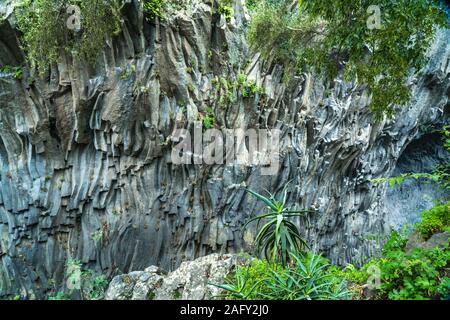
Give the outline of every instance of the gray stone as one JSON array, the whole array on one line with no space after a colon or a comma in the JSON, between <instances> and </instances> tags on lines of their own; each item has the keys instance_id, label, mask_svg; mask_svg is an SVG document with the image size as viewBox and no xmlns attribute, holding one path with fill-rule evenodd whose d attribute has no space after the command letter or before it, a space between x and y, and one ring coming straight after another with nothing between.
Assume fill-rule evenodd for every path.
<instances>
[{"instance_id":1,"label":"gray stone","mask_svg":"<svg viewBox=\"0 0 450 320\"><path fill-rule=\"evenodd\" d=\"M411 253L414 249L418 248L425 249L430 249L438 247L442 248L448 245L450 237L450 233L448 232L437 233L433 235L426 241L421 234L417 232L413 232L405 246L405 253Z\"/></svg>"},{"instance_id":2,"label":"gray stone","mask_svg":"<svg viewBox=\"0 0 450 320\"><path fill-rule=\"evenodd\" d=\"M426 248L431 248L440 247L442 248L448 245L449 244L450 236L450 232L444 232L442 233L438 233L433 235L427 240L426 244Z\"/></svg>"},{"instance_id":3,"label":"gray stone","mask_svg":"<svg viewBox=\"0 0 450 320\"><path fill-rule=\"evenodd\" d=\"M125 299L136 300L175 300L179 299L188 300L200 300L213 299L220 296L221 289L211 284L223 284L227 275L234 270L237 263L244 263L245 259L238 256L230 255L226 255L212 254L195 260L182 263L178 269L166 275L161 272L158 267L152 266L146 269L141 277L134 277L130 274L117 276L112 280L106 293L106 300L121 300Z\"/></svg>"}]
</instances>

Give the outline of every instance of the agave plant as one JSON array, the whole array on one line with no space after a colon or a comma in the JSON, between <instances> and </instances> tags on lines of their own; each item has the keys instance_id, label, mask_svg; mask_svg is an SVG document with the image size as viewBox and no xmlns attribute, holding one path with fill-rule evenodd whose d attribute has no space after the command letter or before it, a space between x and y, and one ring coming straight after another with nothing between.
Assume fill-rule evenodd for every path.
<instances>
[{"instance_id":1,"label":"agave plant","mask_svg":"<svg viewBox=\"0 0 450 320\"><path fill-rule=\"evenodd\" d=\"M233 279L226 279L226 284L217 284L209 282L208 284L216 287L223 290L225 292L217 296L217 298L225 299L240 300L245 300L249 298L252 294L255 289L259 286L262 281L258 281L249 287L249 271L247 266L244 273L243 267L237 265L234 275Z\"/></svg>"},{"instance_id":2,"label":"agave plant","mask_svg":"<svg viewBox=\"0 0 450 320\"><path fill-rule=\"evenodd\" d=\"M294 265L285 272L280 272L277 270L269 270L272 274L267 284L270 289L270 295L263 298L267 299L296 300L334 300L349 299L350 295L346 285L346 281L340 278L328 271L329 265L328 261L319 255L312 253L301 255L291 254Z\"/></svg>"},{"instance_id":3,"label":"agave plant","mask_svg":"<svg viewBox=\"0 0 450 320\"><path fill-rule=\"evenodd\" d=\"M257 252L264 258L272 262L277 262L286 265L290 260L290 253L300 254L307 248L307 244L300 234L298 227L289 219L294 217L303 216L310 211L305 210L299 211L291 211L286 207L287 193L287 187L285 187L282 193L282 199L278 200L274 195L269 193L269 198L265 197L251 190L245 189L249 193L266 204L269 212L250 219L244 226L244 228L254 221L258 221L258 232L255 241ZM262 221L268 221L262 226L259 230L259 223Z\"/></svg>"},{"instance_id":4,"label":"agave plant","mask_svg":"<svg viewBox=\"0 0 450 320\"><path fill-rule=\"evenodd\" d=\"M284 267L279 264L271 263L265 260L252 260L248 266L237 265L233 274L226 279L226 284L220 285L212 284L224 291L219 297L234 300L333 300L350 299L351 295L347 288L347 282L342 274L331 268L329 261L321 256L314 253L305 253L301 255L291 254L291 259L292 263L288 266Z\"/></svg>"}]
</instances>

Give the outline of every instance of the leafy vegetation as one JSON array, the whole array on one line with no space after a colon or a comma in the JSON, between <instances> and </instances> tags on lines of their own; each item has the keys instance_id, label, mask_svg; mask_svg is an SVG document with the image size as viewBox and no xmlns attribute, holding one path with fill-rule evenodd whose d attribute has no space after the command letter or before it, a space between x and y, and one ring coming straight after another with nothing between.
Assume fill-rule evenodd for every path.
<instances>
[{"instance_id":1,"label":"leafy vegetation","mask_svg":"<svg viewBox=\"0 0 450 320\"><path fill-rule=\"evenodd\" d=\"M45 74L52 63L56 63L60 55L64 52L77 56L82 60L86 60L92 64L94 64L99 54L103 49L107 38L119 33L121 29L120 14L120 0L78 0L74 1L64 0L25 0L16 8L17 24L18 28L22 33L21 42L27 53L28 59L32 65L37 67L41 75ZM76 22L72 18L78 18L81 29L69 28L68 21ZM77 5L80 10L80 18L73 12L68 12L69 5Z\"/></svg>"},{"instance_id":2,"label":"leafy vegetation","mask_svg":"<svg viewBox=\"0 0 450 320\"><path fill-rule=\"evenodd\" d=\"M381 280L381 285L379 289L376 293L376 298L383 299L403 300L420 299L445 298L449 291L450 251L448 247L427 249L416 248L410 253L405 253L404 248L408 239L406 235L399 232L393 232L390 238L384 247L381 258L370 261L370 264L378 266L380 270Z\"/></svg>"},{"instance_id":3,"label":"leafy vegetation","mask_svg":"<svg viewBox=\"0 0 450 320\"><path fill-rule=\"evenodd\" d=\"M207 113L202 116L201 115L203 126L206 129L211 129L215 127L216 123L216 119L215 114L213 109L209 107L210 108L207 108L206 112Z\"/></svg>"},{"instance_id":4,"label":"leafy vegetation","mask_svg":"<svg viewBox=\"0 0 450 320\"><path fill-rule=\"evenodd\" d=\"M372 260L368 264L377 266L381 272L381 286L377 293L377 298L398 300L411 299L433 299L437 298L448 299L450 291L450 252L448 243L443 249L438 247L429 249L416 248L408 254L403 251L408 238L406 233L393 232L383 250L381 258ZM412 230L420 233L426 240L434 234L450 230L450 202L439 202L432 208L421 213L421 221L414 226ZM392 188L408 179L419 179L424 178L439 183L443 189L450 189L450 162L437 168L430 174L420 173L404 174L398 177L377 179L372 182L379 183L388 182ZM450 150L450 132L447 125L442 130L445 148Z\"/></svg>"},{"instance_id":5,"label":"leafy vegetation","mask_svg":"<svg viewBox=\"0 0 450 320\"><path fill-rule=\"evenodd\" d=\"M219 3L218 14L223 15L224 15L227 22L230 22L234 15L234 11L232 7L233 3L233 0L219 0Z\"/></svg>"},{"instance_id":6,"label":"leafy vegetation","mask_svg":"<svg viewBox=\"0 0 450 320\"><path fill-rule=\"evenodd\" d=\"M346 299L350 298L349 292L346 288L346 281L335 274L332 270L328 261L324 258L318 255L312 254L298 255L292 254L292 264L289 266L283 266L279 264L269 263L268 261L260 260L253 261L249 266L237 266L235 273L227 279L227 283L222 285L216 286L225 290L222 298L240 300L253 300L257 299L272 300L327 300Z\"/></svg>"},{"instance_id":7,"label":"leafy vegetation","mask_svg":"<svg viewBox=\"0 0 450 320\"><path fill-rule=\"evenodd\" d=\"M416 248L409 252L405 252L405 246L408 240L408 234L411 230L393 231L385 244L380 258L371 259L359 269L350 264L343 268L330 264L327 260L316 254L304 252L303 248L292 244L289 247L288 234L295 239L288 227L282 228L283 221L292 213L285 208L286 198L286 189L283 189L283 198L280 202L272 195L268 198L249 190L251 194L268 205L269 213L252 218L246 225L256 220L269 220L259 231L255 240L265 260L253 260L246 266L237 266L235 271L227 278L226 283L216 286L224 290L222 298L242 300L253 299L285 300L310 299L384 299L400 300L415 299L448 299L450 291L450 252L448 242L444 247L426 248ZM422 219L412 230L417 230L428 237L432 234L446 230L449 224L449 216L450 203L444 203L422 213ZM371 288L374 292L372 296L367 296L366 290L375 270L377 273L378 285ZM305 212L294 212L297 217ZM302 238L300 244L306 244ZM289 254L289 261L285 256Z\"/></svg>"},{"instance_id":8,"label":"leafy vegetation","mask_svg":"<svg viewBox=\"0 0 450 320\"><path fill-rule=\"evenodd\" d=\"M381 257L372 259L360 268L349 265L343 269L333 265L329 270L339 277L347 280L349 289L354 299L410 300L447 299L450 292L450 252L448 245L443 248L436 247L428 249L417 248L407 254L404 249L408 239L408 231L393 231L383 248ZM375 270L379 279L378 287L374 286L372 295L367 296L364 292Z\"/></svg>"},{"instance_id":9,"label":"leafy vegetation","mask_svg":"<svg viewBox=\"0 0 450 320\"><path fill-rule=\"evenodd\" d=\"M285 266L289 261L292 255L290 254L301 254L307 246L306 242L301 236L297 226L288 219L303 216L309 211L294 211L290 210L286 207L287 193L287 188L284 188L281 200L276 199L274 195L270 194L268 198L261 195L251 190L246 190L252 195L263 202L267 205L268 213L265 213L251 219L244 225L244 229L249 224L255 221L269 220L258 230L255 240L257 251L264 258L271 262L278 262Z\"/></svg>"},{"instance_id":10,"label":"leafy vegetation","mask_svg":"<svg viewBox=\"0 0 450 320\"><path fill-rule=\"evenodd\" d=\"M48 300L69 300L69 297L66 296L64 292L56 292L58 293L53 293L48 296Z\"/></svg>"},{"instance_id":11,"label":"leafy vegetation","mask_svg":"<svg viewBox=\"0 0 450 320\"><path fill-rule=\"evenodd\" d=\"M331 79L342 73L345 80L356 82L372 94L371 108L377 119L394 115L394 105L402 105L409 101L411 95L407 82L411 69L420 70L426 62L426 52L433 40L436 26L446 26L446 17L436 1L428 0L402 1L381 0L376 3L380 7L381 28L368 28L368 19L374 18L367 12L373 1L367 0L354 1L340 0L299 0L297 7L293 8L291 0L260 0L252 1L253 11L253 18L248 30L248 39L253 48L261 52L265 58L272 59L286 66L286 77L293 71L308 71L313 69Z\"/></svg>"},{"instance_id":12,"label":"leafy vegetation","mask_svg":"<svg viewBox=\"0 0 450 320\"><path fill-rule=\"evenodd\" d=\"M248 79L246 75L242 73L238 74L237 79L232 83L232 87L238 89L240 93L243 98L253 97L254 96L258 93L262 91L262 90L257 84L254 80L250 81Z\"/></svg>"},{"instance_id":13,"label":"leafy vegetation","mask_svg":"<svg viewBox=\"0 0 450 320\"><path fill-rule=\"evenodd\" d=\"M75 291L79 291L82 300L98 300L103 299L108 284L108 280L105 275L99 274L90 269L82 270L82 264L79 260L69 259L67 262L67 276L73 287L66 292L59 291L49 294L48 300L69 300Z\"/></svg>"},{"instance_id":14,"label":"leafy vegetation","mask_svg":"<svg viewBox=\"0 0 450 320\"><path fill-rule=\"evenodd\" d=\"M167 5L167 0L145 0L143 5L144 11L147 15L147 20L152 21L156 19L156 18L163 19L164 19L164 10L166 9Z\"/></svg>"},{"instance_id":15,"label":"leafy vegetation","mask_svg":"<svg viewBox=\"0 0 450 320\"><path fill-rule=\"evenodd\" d=\"M420 222L415 225L415 229L421 233L425 238L429 238L433 234L445 231L450 231L450 202L438 204L431 209L426 211L422 212L422 217Z\"/></svg>"}]
</instances>

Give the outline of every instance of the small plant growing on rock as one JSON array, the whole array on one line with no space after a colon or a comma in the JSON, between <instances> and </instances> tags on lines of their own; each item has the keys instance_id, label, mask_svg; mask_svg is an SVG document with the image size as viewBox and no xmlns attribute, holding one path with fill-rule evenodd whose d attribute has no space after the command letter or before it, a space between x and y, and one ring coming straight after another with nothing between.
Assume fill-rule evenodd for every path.
<instances>
[{"instance_id":1,"label":"small plant growing on rock","mask_svg":"<svg viewBox=\"0 0 450 320\"><path fill-rule=\"evenodd\" d=\"M232 7L233 1L231 0L220 0L219 3L218 14L220 15L224 15L227 22L230 22L234 15L234 11Z\"/></svg>"},{"instance_id":2,"label":"small plant growing on rock","mask_svg":"<svg viewBox=\"0 0 450 320\"><path fill-rule=\"evenodd\" d=\"M214 112L215 111L211 108L207 108L206 113L202 118L203 127L206 129L211 129L215 127L216 122L216 118Z\"/></svg>"},{"instance_id":3,"label":"small plant growing on rock","mask_svg":"<svg viewBox=\"0 0 450 320\"><path fill-rule=\"evenodd\" d=\"M23 71L21 67L19 66L15 66L5 65L7 66L0 67L0 73L12 76L13 78L17 80L21 80L23 76Z\"/></svg>"},{"instance_id":4,"label":"small plant growing on rock","mask_svg":"<svg viewBox=\"0 0 450 320\"><path fill-rule=\"evenodd\" d=\"M164 19L164 11L166 8L167 4L167 0L148 0L144 1L144 11L147 15L147 20L149 21L153 21L157 18L162 19Z\"/></svg>"}]
</instances>

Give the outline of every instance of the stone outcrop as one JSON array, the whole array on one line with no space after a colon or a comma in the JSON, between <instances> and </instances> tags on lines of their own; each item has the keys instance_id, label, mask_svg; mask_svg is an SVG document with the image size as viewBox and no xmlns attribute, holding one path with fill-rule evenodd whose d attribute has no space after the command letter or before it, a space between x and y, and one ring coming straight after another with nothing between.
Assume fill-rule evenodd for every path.
<instances>
[{"instance_id":1,"label":"stone outcrop","mask_svg":"<svg viewBox=\"0 0 450 320\"><path fill-rule=\"evenodd\" d=\"M223 255L216 254L212 254L192 261L183 262L175 271L166 274L156 266L147 267L144 271L135 271L128 274L120 275L113 278L106 293L105 300L175 300L179 299L186 300L208 300L221 297L221 289L214 285L220 285L225 283L226 276L230 274L237 265L244 262L244 258L234 255L227 254Z\"/></svg>"},{"instance_id":2,"label":"stone outcrop","mask_svg":"<svg viewBox=\"0 0 450 320\"><path fill-rule=\"evenodd\" d=\"M248 218L263 211L264 205L245 193L244 186L260 192L266 189L277 193L289 182L288 205L294 208L314 209L315 213L297 222L310 245L337 263L360 262L375 253L381 244L367 236L386 234L400 219L385 208L386 187L373 185L369 179L389 176L406 148L426 125L444 120L449 112L450 30L439 31L423 76L411 79L414 100L407 106L400 108L395 119L376 123L368 109L369 96L353 85L338 80L325 82L309 74L294 76L284 82L282 68L251 53L245 42L244 31L248 16L236 9L236 17L229 22L217 14L217 1L186 1L186 8L172 13L167 21L153 24L146 21L138 1L132 1L124 6L123 33L109 41L95 69L68 55L62 56L58 64L53 66L48 79L38 79L27 72L21 81L7 74L0 74L0 296L20 295L40 298L63 287L65 264L68 258L77 258L87 267L110 276L155 265L172 271L183 262L214 253L229 253L250 249L254 230L243 233L242 226ZM175 128L192 128L212 108L218 128L277 128L281 130L281 167L275 176L263 176L259 167L232 165L177 165L171 162L171 137ZM14 29L14 17L10 6L1 4L0 12L0 65L20 65L24 60ZM227 88L224 83L235 80L241 72L263 89L254 95L244 96L237 90Z\"/></svg>"},{"instance_id":3,"label":"stone outcrop","mask_svg":"<svg viewBox=\"0 0 450 320\"><path fill-rule=\"evenodd\" d=\"M450 232L445 232L437 233L433 235L428 239L424 239L424 238L421 234L417 232L413 232L407 242L405 246L405 253L411 253L415 249L419 248L422 249L430 249L439 247L444 248L449 245L450 237Z\"/></svg>"}]
</instances>

